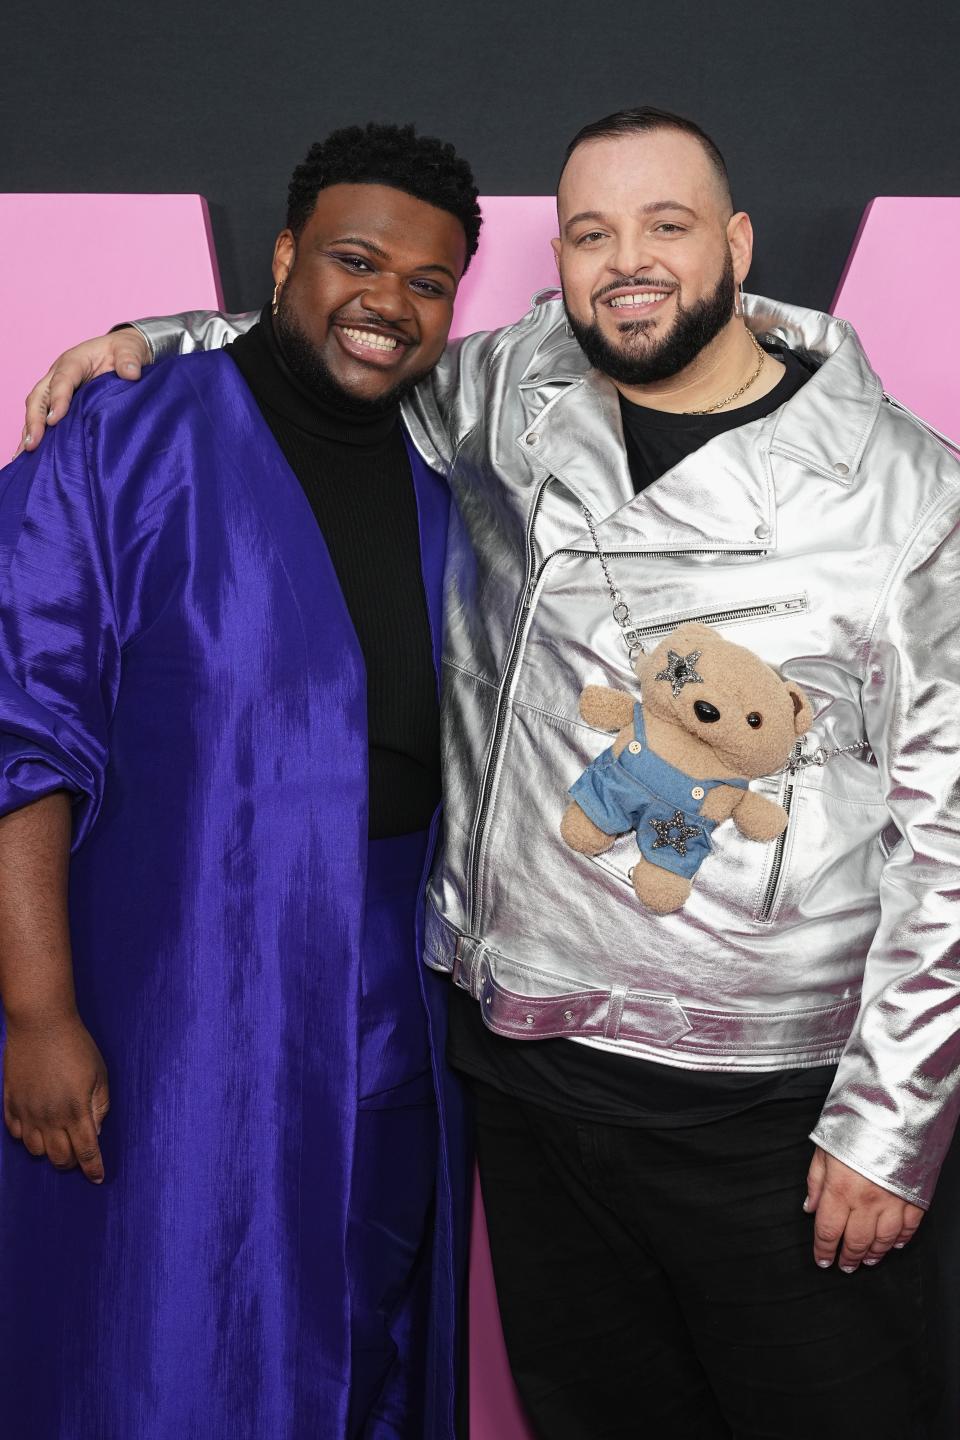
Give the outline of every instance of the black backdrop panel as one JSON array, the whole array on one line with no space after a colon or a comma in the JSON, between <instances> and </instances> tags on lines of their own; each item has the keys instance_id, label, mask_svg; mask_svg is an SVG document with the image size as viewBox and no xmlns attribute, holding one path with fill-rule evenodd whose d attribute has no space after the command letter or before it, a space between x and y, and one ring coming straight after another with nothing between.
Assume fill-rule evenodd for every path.
<instances>
[{"instance_id":1,"label":"black backdrop panel","mask_svg":"<svg viewBox=\"0 0 960 1440\"><path fill-rule=\"evenodd\" d=\"M0 92L0 190L187 191L209 198L228 305L236 308L258 306L269 292L269 254L282 219L286 180L310 143L336 125L367 120L413 120L422 130L451 139L474 164L482 192L533 193L552 191L565 140L583 123L624 105L652 102L690 115L712 133L729 159L737 204L751 211L759 239L751 286L800 303L829 307L864 206L874 194L960 194L957 87L960 7L857 0L723 4L678 0L672 4L495 0L475 5L428 0L421 3L231 0L157 0L32 3L10 0L0 9L3 82ZM905 254L891 279L892 294L905 304L911 257Z\"/></svg>"}]
</instances>

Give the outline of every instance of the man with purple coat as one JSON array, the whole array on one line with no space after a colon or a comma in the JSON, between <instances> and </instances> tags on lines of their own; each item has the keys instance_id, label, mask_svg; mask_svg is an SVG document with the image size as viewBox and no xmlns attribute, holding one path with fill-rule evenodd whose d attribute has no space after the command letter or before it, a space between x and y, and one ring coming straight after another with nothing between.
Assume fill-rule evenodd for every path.
<instances>
[{"instance_id":1,"label":"man with purple coat","mask_svg":"<svg viewBox=\"0 0 960 1440\"><path fill-rule=\"evenodd\" d=\"M480 219L471 172L448 146L387 125L334 133L296 169L273 262L274 293L257 326L231 347L153 369L136 388L108 376L89 388L55 433L0 474L0 987L5 1015L4 1143L0 1146L0 1356L5 1434L37 1440L452 1437L455 1334L467 1170L455 1090L443 1064L443 981L419 965L420 892L434 837L440 789L437 670L448 495L404 431L398 401L441 357L458 282L476 248Z\"/></svg>"}]
</instances>

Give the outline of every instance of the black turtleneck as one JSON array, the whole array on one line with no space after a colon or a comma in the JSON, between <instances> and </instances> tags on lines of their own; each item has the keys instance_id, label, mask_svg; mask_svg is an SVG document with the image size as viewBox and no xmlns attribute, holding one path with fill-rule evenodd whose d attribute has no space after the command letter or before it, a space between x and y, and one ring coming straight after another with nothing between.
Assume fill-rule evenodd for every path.
<instances>
[{"instance_id":1,"label":"black turtleneck","mask_svg":"<svg viewBox=\"0 0 960 1440\"><path fill-rule=\"evenodd\" d=\"M324 537L365 660L369 742L370 838L381 838L425 829L439 800L439 709L426 602L421 573L417 508L410 465L396 408L381 416L357 416L337 409L304 387L285 364L267 307L258 324L228 348L278 445L303 488Z\"/></svg>"}]
</instances>

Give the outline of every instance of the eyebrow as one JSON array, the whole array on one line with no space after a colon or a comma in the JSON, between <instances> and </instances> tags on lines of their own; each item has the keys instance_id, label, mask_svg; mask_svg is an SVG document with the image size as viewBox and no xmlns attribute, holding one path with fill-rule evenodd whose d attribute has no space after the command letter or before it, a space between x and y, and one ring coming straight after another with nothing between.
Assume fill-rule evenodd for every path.
<instances>
[{"instance_id":1,"label":"eyebrow","mask_svg":"<svg viewBox=\"0 0 960 1440\"><path fill-rule=\"evenodd\" d=\"M695 218L696 212L682 203L674 200L661 200L647 203L641 207L641 213L647 215L669 210L682 212ZM605 217L601 211L584 211L578 213L565 222L564 231L568 232L574 225L586 221L603 221Z\"/></svg>"},{"instance_id":2,"label":"eyebrow","mask_svg":"<svg viewBox=\"0 0 960 1440\"><path fill-rule=\"evenodd\" d=\"M343 244L355 245L382 260L390 260L388 252L368 240L355 236L343 236L326 243L334 245ZM417 273L432 272L439 272L448 276L455 286L458 280L450 268L437 262L414 267Z\"/></svg>"}]
</instances>

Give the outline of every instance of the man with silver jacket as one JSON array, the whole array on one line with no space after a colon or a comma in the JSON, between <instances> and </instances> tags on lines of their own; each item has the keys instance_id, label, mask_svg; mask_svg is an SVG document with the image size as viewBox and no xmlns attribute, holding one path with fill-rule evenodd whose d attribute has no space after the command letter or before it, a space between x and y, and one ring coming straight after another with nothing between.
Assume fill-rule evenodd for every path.
<instances>
[{"instance_id":1,"label":"man with silver jacket","mask_svg":"<svg viewBox=\"0 0 960 1440\"><path fill-rule=\"evenodd\" d=\"M406 405L407 427L428 460L447 471L457 504L449 548L445 669L445 840L427 896L427 964L453 974L452 1061L475 1080L481 1174L508 1352L522 1395L540 1432L548 1437L909 1436L928 1396L918 1245L906 1248L929 1204L955 1122L960 1064L958 942L960 659L955 612L960 574L960 466L926 429L887 396L845 321L741 295L753 248L749 217L733 210L723 157L692 122L648 108L607 117L573 139L561 180L556 251L564 298L542 298L519 324L456 345ZM636 848L629 836L594 861L565 848L558 831L568 787L610 740L580 719L578 697L588 682L635 690L631 654L692 618L749 647L807 693L814 725L782 773L754 783L790 812L786 835L765 847L723 825L684 908L661 918L639 907L628 877ZM220 343L244 323L195 315L142 324L157 353ZM32 396L33 416L76 382L71 351ZM115 363L132 337L120 331L103 363Z\"/></svg>"}]
</instances>

